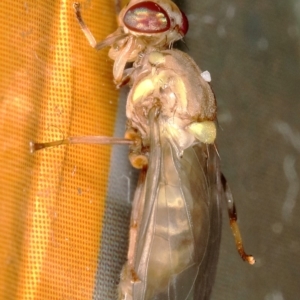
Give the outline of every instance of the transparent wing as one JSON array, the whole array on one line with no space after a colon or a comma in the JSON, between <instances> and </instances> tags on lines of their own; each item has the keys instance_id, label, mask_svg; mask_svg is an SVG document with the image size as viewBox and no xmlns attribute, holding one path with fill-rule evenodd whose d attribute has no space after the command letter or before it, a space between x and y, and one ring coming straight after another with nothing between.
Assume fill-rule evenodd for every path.
<instances>
[{"instance_id":1,"label":"transparent wing","mask_svg":"<svg viewBox=\"0 0 300 300\"><path fill-rule=\"evenodd\" d=\"M220 177L220 165L219 158L214 145L208 145L208 156L206 174L210 190L209 215L209 226L210 224L209 237L206 252L200 267L198 275L197 282L195 289L194 298L190 299L209 299L216 274L221 238L222 214L222 203L224 195ZM198 156L203 152L195 146L194 149Z\"/></svg>"},{"instance_id":2,"label":"transparent wing","mask_svg":"<svg viewBox=\"0 0 300 300\"><path fill-rule=\"evenodd\" d=\"M141 195L140 203L145 203L138 232L134 263L134 269L139 280L133 284L132 299L178 300L191 299L208 299L214 279L219 249L221 230L220 192L218 158L213 146L208 146L203 144L192 147L185 150L182 158L178 158L175 150L164 133L159 131L158 120L154 120L151 126L150 140L151 146L149 165L143 193Z\"/></svg>"}]
</instances>

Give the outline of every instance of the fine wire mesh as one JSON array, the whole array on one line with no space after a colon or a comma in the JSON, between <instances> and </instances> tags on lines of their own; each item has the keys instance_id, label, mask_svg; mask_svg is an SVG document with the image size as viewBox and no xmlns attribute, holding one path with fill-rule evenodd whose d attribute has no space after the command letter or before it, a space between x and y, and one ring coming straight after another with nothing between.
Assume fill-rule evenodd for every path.
<instances>
[{"instance_id":1,"label":"fine wire mesh","mask_svg":"<svg viewBox=\"0 0 300 300\"><path fill-rule=\"evenodd\" d=\"M110 146L69 146L45 150L29 155L28 141L50 141L73 135L122 135L122 120L115 129L115 124L123 110L117 112L118 98L112 79L112 62L107 57L107 50L95 51L88 44L75 19L71 1L39 1L13 2L5 0L1 2L0 16L2 20L1 33L0 88L1 92L0 111L1 190L0 271L0 299L114 299L120 269L125 260L130 206L127 199L132 198L134 177L126 159L126 146L111 150ZM297 1L204 0L180 1L180 8L188 14L190 29L182 48L197 61L202 70L210 70L212 77L212 84L218 101L220 126L218 142L223 168L236 200L241 229L247 251L256 256L257 262L253 268L243 263L236 252L233 239L225 215L220 261L212 299L238 299L291 300L300 298L299 275L300 265L299 216L299 78L299 5ZM82 1L84 19L99 41L116 29L114 0Z\"/></svg>"}]
</instances>

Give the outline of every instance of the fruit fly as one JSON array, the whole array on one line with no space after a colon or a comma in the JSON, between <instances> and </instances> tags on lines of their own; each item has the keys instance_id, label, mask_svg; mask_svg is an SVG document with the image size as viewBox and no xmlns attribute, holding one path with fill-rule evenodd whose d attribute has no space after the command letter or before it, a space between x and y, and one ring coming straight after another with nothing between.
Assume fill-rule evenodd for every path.
<instances>
[{"instance_id":1,"label":"fruit fly","mask_svg":"<svg viewBox=\"0 0 300 300\"><path fill-rule=\"evenodd\" d=\"M132 205L127 261L122 269L118 291L118 299L134 300L151 299L161 300L181 299L208 299L213 285L219 252L221 233L221 206L223 201L227 203L231 226L238 251L242 258L250 264L256 262L252 256L245 254L237 222L237 216L231 192L224 176L220 171L220 159L215 145L217 109L215 97L210 85L210 76L208 72L202 72L190 56L173 48L173 42L182 39L188 30L188 20L182 11L170 0L133 0L119 13L119 28L103 41L98 43L82 19L79 3L74 3L75 14L82 30L92 47L98 50L110 46L109 57L114 60L113 75L117 87L127 85L131 88L127 100L126 114L128 119L125 138L118 138L98 136L84 137L71 137L61 141L46 143L31 143L32 151L63 144L89 143L96 144L129 144L129 160L133 166L141 170Z\"/></svg>"}]
</instances>

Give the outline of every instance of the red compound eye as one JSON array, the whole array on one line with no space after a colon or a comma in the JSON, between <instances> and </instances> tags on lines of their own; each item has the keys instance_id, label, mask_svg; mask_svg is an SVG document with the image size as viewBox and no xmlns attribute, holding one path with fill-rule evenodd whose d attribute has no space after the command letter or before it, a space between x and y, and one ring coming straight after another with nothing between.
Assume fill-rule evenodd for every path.
<instances>
[{"instance_id":1,"label":"red compound eye","mask_svg":"<svg viewBox=\"0 0 300 300\"><path fill-rule=\"evenodd\" d=\"M131 7L128 10L124 16L123 21L127 28L133 31L144 33L157 33L164 32L170 29L170 20L166 11L157 4L153 2L149 1L144 1L146 2L141 2Z\"/></svg>"},{"instance_id":2,"label":"red compound eye","mask_svg":"<svg viewBox=\"0 0 300 300\"><path fill-rule=\"evenodd\" d=\"M189 25L188 20L185 14L183 14L185 13L181 11L182 17L182 23L180 27L180 30L183 35L187 35L186 34L189 28Z\"/></svg>"}]
</instances>

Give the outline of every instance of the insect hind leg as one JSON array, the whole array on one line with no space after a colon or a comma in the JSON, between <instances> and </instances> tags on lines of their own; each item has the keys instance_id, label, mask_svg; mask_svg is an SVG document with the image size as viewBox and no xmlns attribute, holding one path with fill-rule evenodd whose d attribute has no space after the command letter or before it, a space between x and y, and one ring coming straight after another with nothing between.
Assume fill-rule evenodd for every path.
<instances>
[{"instance_id":1,"label":"insect hind leg","mask_svg":"<svg viewBox=\"0 0 300 300\"><path fill-rule=\"evenodd\" d=\"M224 175L222 173L221 175L221 180L225 196L225 198L227 202L228 211L230 222L230 226L232 230L235 239L236 247L242 259L252 265L256 262L255 261L254 257L251 255L246 254L244 248L240 231L239 227L237 223L237 213L235 205L231 191L226 179Z\"/></svg>"}]
</instances>

